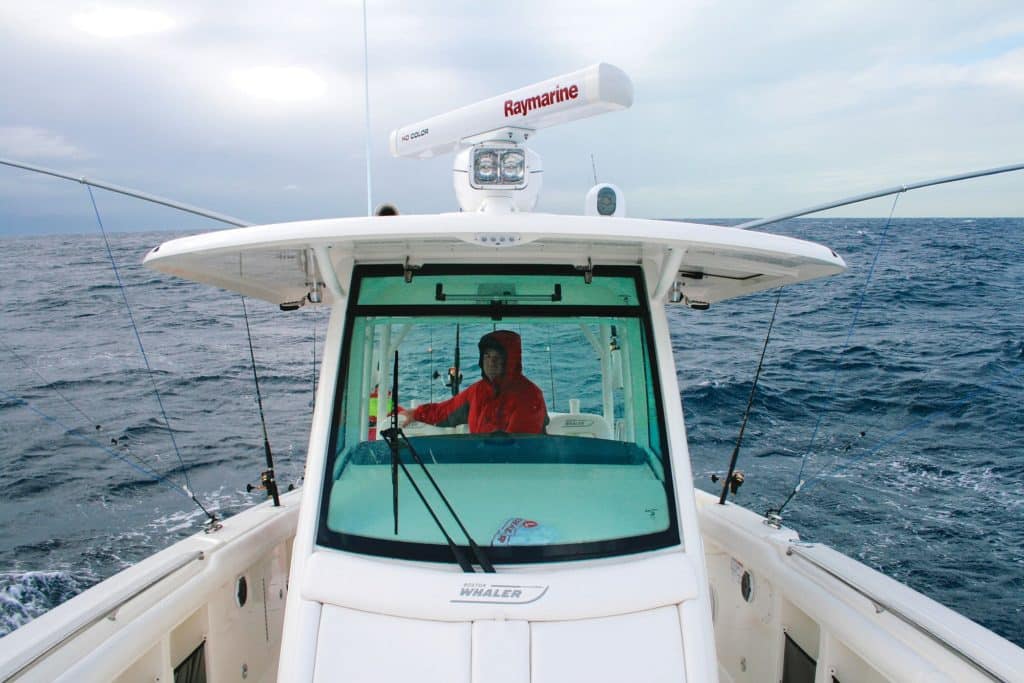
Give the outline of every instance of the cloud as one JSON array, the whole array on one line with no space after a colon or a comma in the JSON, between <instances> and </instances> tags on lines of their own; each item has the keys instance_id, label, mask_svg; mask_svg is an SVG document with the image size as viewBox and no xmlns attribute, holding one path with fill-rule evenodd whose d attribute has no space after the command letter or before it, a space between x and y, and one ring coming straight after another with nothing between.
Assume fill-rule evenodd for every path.
<instances>
[{"instance_id":1,"label":"cloud","mask_svg":"<svg viewBox=\"0 0 1024 683\"><path fill-rule=\"evenodd\" d=\"M0 153L17 160L55 159L62 160L77 160L89 158L82 150L65 140L63 136L43 129L27 126L0 126Z\"/></svg>"},{"instance_id":2,"label":"cloud","mask_svg":"<svg viewBox=\"0 0 1024 683\"><path fill-rule=\"evenodd\" d=\"M988 60L972 69L972 75L978 83L1000 87L1009 88L1018 91L1024 91L1024 47L1007 53L994 59Z\"/></svg>"},{"instance_id":3,"label":"cloud","mask_svg":"<svg viewBox=\"0 0 1024 683\"><path fill-rule=\"evenodd\" d=\"M322 97L327 89L326 80L307 67L289 66L287 67L254 67L233 71L230 76L231 82L238 90L255 100L265 100L277 103L304 102Z\"/></svg>"},{"instance_id":4,"label":"cloud","mask_svg":"<svg viewBox=\"0 0 1024 683\"><path fill-rule=\"evenodd\" d=\"M107 6L109 7L94 7L71 15L71 25L77 29L102 38L119 38L163 32L172 29L176 22L169 16L157 10Z\"/></svg>"},{"instance_id":5,"label":"cloud","mask_svg":"<svg viewBox=\"0 0 1024 683\"><path fill-rule=\"evenodd\" d=\"M749 215L809 204L893 183L1018 161L1013 143L1024 138L1019 112L1024 110L1024 19L1017 0L942 5L916 0L893 4L881 0L695 1L639 0L627 10L614 0L558 3L541 0L499 5L457 0L420 2L414 11L398 0L376 0L368 5L371 136L374 202L389 199L408 211L452 210L450 158L424 162L390 158L386 137L392 129L602 60L619 65L633 78L636 96L632 110L543 131L532 144L544 161L546 180L539 207L576 213L593 178L589 156L594 153L601 179L617 183L627 195L632 216ZM105 38L76 28L72 19L84 4L71 0L0 4L0 154L50 161L89 159L89 175L257 220L365 212L363 16L361 0L227 3L188 0L144 5L167 18L162 31Z\"/></svg>"}]
</instances>

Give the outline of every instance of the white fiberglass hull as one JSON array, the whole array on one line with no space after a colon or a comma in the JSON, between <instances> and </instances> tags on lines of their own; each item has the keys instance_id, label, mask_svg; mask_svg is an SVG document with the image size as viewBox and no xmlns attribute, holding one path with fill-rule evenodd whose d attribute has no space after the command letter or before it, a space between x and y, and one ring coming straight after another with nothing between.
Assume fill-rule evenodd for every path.
<instances>
[{"instance_id":1,"label":"white fiberglass hull","mask_svg":"<svg viewBox=\"0 0 1024 683\"><path fill-rule=\"evenodd\" d=\"M1024 681L1024 650L914 591L824 546L799 543L795 531L769 528L759 516L733 505L721 506L709 495L697 494L709 576L713 588L718 675L721 681L776 681L816 662L816 680L866 681ZM276 679L291 538L295 530L299 493L284 496L281 510L262 505L230 519L216 534L197 534L98 585L0 640L0 675L4 681L112 681L173 680L174 669L203 644L207 681L271 681ZM356 680L372 673L361 664L338 657L340 643L360 643L378 654L375 678L388 671L415 673L417 680L525 681L568 680L585 671L587 680L622 680L620 663L635 668L634 680L687 680L682 659L673 656L667 640L658 647L608 647L608 642L660 645L657 635L682 612L665 608L629 611L632 595L665 593L670 604L686 589L686 578L661 571L672 556L663 554L643 583L614 579L616 561L575 570L569 563L542 576L520 570L477 583L550 584L567 592L578 574L604 574L609 588L618 586L622 594L594 595L588 614L568 615L556 606L548 617L529 620L438 621L429 615L430 594L417 599L420 619L395 619L358 596L346 595L343 576L324 576L322 596L334 617L305 646L316 650L317 680ZM446 656L439 658L417 644L437 635ZM450 578L461 585L470 581L453 566ZM246 601L239 600L239 578L246 577ZM676 585L648 586L655 579ZM618 617L596 616L622 610Z\"/></svg>"},{"instance_id":2,"label":"white fiberglass hull","mask_svg":"<svg viewBox=\"0 0 1024 683\"><path fill-rule=\"evenodd\" d=\"M0 639L0 681L174 681L174 669L202 645L207 681L275 681L292 543L301 493L297 491L281 496L282 508L259 505L223 522L223 527L211 534L199 533L181 541L110 578ZM244 577L245 588L240 591L240 578Z\"/></svg>"}]
</instances>

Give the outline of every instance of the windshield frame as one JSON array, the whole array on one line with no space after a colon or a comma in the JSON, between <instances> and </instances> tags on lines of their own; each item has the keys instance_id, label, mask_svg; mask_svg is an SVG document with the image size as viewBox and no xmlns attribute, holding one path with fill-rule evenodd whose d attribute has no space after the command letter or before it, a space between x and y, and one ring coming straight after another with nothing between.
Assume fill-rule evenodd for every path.
<instances>
[{"instance_id":1,"label":"windshield frame","mask_svg":"<svg viewBox=\"0 0 1024 683\"><path fill-rule=\"evenodd\" d=\"M614 316L637 319L642 335L651 377L658 436L663 452L659 454L664 473L663 485L667 508L668 527L660 531L622 538L551 545L484 546L487 554L493 564L531 564L612 557L656 550L681 544L675 485L654 333L643 270L640 266L593 266L597 276L630 278L635 284L638 303L623 305L557 305L514 304L501 307L494 319L495 307L487 304L403 305L359 305L360 285L365 277L402 276L405 271L401 265L364 264L355 266L346 311L327 451L318 514L316 545L332 549L393 559L454 564L455 559L448 545L391 540L332 530L328 525L329 501L339 454L337 450L343 400L352 349L354 322L358 317L388 315L417 316L492 316L491 320L541 319L574 316ZM412 274L414 278L450 275L544 275L583 278L585 273L572 266L485 264L426 264ZM448 531L458 546L465 548L468 544L457 528ZM408 501L413 505L422 505L421 501Z\"/></svg>"}]
</instances>

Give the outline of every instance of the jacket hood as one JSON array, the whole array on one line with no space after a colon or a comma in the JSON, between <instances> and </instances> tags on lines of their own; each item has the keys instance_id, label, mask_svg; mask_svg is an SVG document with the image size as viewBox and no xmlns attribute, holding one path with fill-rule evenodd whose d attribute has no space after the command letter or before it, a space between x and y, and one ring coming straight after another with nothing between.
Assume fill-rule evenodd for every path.
<instances>
[{"instance_id":1,"label":"jacket hood","mask_svg":"<svg viewBox=\"0 0 1024 683\"><path fill-rule=\"evenodd\" d=\"M506 330L499 330L483 335L478 345L480 352L480 366L482 372L482 355L487 348L498 349L505 357L503 377L505 378L522 374L521 351L521 338L517 333Z\"/></svg>"}]
</instances>

